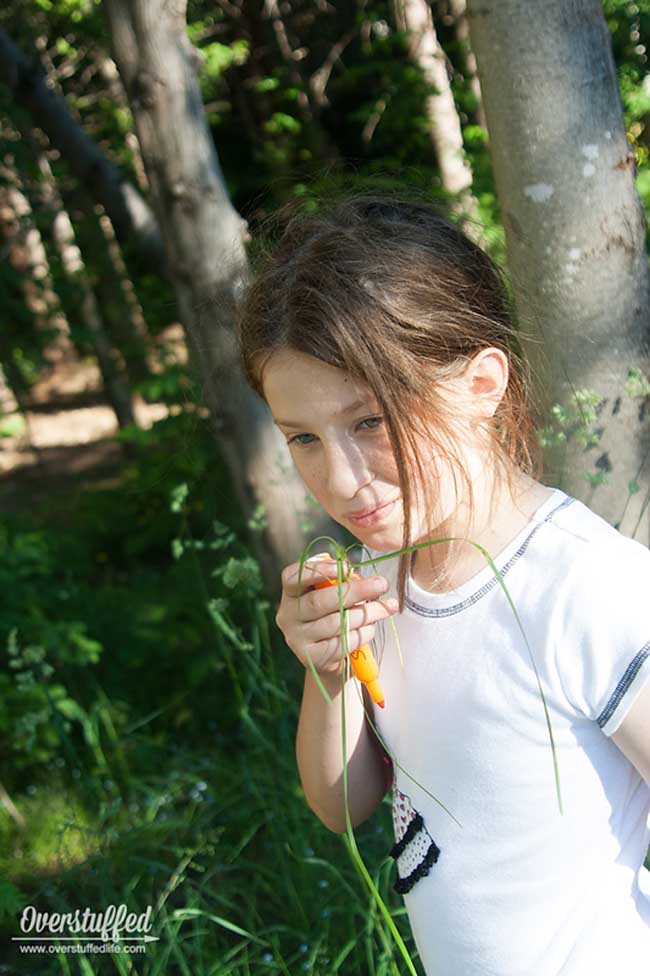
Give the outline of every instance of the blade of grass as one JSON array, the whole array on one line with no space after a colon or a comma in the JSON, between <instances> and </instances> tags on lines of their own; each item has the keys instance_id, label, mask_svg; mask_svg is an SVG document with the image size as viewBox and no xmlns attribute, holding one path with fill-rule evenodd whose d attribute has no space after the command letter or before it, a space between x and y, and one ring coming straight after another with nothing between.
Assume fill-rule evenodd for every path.
<instances>
[{"instance_id":1,"label":"blade of grass","mask_svg":"<svg viewBox=\"0 0 650 976\"><path fill-rule=\"evenodd\" d=\"M379 908L412 976L417 976L412 960L390 914L359 853L351 824L348 791L346 710L345 705L346 663L349 652L349 612L343 605L344 562L352 569L347 559L348 552L327 536L321 536L311 542L301 555L298 580L300 586L306 554L315 543L325 539L334 545L337 565L337 589L341 630L341 723L342 745L342 773L346 829L344 837L355 868L367 886L375 903ZM552 749L555 782L559 808L562 814L562 805L557 756L550 718L538 671L531 648L513 600L500 573L486 549L473 541L449 537L415 544L397 551L358 562L354 570L370 564L377 573L377 564L400 555L433 545L453 541L469 541L486 559L507 599L527 648L536 678L543 706ZM398 768L422 789L452 817L458 825L463 826L443 804L399 764L380 736L362 701L362 706L374 732ZM308 656L308 662L318 686L329 705L333 703L321 682L312 660ZM400 660L403 667L403 657L399 648ZM300 591L297 602L300 608ZM380 926L380 933L383 937L383 930Z\"/></svg>"},{"instance_id":2,"label":"blade of grass","mask_svg":"<svg viewBox=\"0 0 650 976\"><path fill-rule=\"evenodd\" d=\"M217 916L202 909L196 908L180 908L174 910L171 914L171 919L182 921L192 918L200 917L205 918L233 933L245 937L250 941L263 947L267 947L271 944L266 940L262 939L225 918Z\"/></svg>"},{"instance_id":3,"label":"blade of grass","mask_svg":"<svg viewBox=\"0 0 650 976\"><path fill-rule=\"evenodd\" d=\"M372 560L363 561L357 564L355 568L359 568L370 563L378 562L437 543L453 541L463 541L470 542L485 558L507 599L525 643L535 674L544 712L551 745L556 791L560 813L563 814L563 810L557 756L550 718L538 671L529 642L513 600L506 586L502 576L492 558L484 547L472 540L455 537L448 537L443 539L433 540L423 543L418 543L401 550L379 556Z\"/></svg>"},{"instance_id":4,"label":"blade of grass","mask_svg":"<svg viewBox=\"0 0 650 976\"><path fill-rule=\"evenodd\" d=\"M346 674L342 667L341 672L341 707L342 753L343 767L342 771L346 830L345 837L354 866L368 887L379 907L412 976L418 976L401 936L359 853L353 831L350 817L347 766L347 741L345 695ZM348 614L343 605L342 581L343 575L343 561L340 549L337 548L337 586L339 606L339 612L343 620L341 650L342 659L346 658L349 652L349 623Z\"/></svg>"}]
</instances>

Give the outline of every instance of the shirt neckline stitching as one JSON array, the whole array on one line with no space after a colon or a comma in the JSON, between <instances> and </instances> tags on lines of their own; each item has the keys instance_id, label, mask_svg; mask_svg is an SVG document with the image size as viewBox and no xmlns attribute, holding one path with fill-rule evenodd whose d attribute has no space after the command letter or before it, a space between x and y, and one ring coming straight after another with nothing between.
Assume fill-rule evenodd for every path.
<instances>
[{"instance_id":1,"label":"shirt neckline stitching","mask_svg":"<svg viewBox=\"0 0 650 976\"><path fill-rule=\"evenodd\" d=\"M453 615L473 605L495 587L498 583L497 577L493 575L490 580L469 596L458 603L447 607L425 607L415 601L405 594L404 606L416 614L427 617L444 617ZM542 526L551 520L555 514L575 501L573 497L567 496L541 520L537 522L516 551L499 571L502 578L524 554L533 538Z\"/></svg>"}]
</instances>

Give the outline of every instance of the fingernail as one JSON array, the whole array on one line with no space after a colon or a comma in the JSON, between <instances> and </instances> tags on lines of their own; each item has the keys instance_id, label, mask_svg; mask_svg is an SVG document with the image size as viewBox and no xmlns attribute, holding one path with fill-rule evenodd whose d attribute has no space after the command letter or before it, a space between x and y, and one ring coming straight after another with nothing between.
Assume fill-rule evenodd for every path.
<instances>
[{"instance_id":1,"label":"fingernail","mask_svg":"<svg viewBox=\"0 0 650 976\"><path fill-rule=\"evenodd\" d=\"M386 580L381 578L373 578L372 583L372 588L374 592L379 593L387 591L389 587Z\"/></svg>"},{"instance_id":2,"label":"fingernail","mask_svg":"<svg viewBox=\"0 0 650 976\"><path fill-rule=\"evenodd\" d=\"M324 552L322 553L314 554L308 558L305 562L310 563L317 562L321 560L331 560L331 556L328 553Z\"/></svg>"},{"instance_id":3,"label":"fingernail","mask_svg":"<svg viewBox=\"0 0 650 976\"><path fill-rule=\"evenodd\" d=\"M399 610L399 603L397 599L392 598L385 601L384 605L392 612Z\"/></svg>"}]
</instances>

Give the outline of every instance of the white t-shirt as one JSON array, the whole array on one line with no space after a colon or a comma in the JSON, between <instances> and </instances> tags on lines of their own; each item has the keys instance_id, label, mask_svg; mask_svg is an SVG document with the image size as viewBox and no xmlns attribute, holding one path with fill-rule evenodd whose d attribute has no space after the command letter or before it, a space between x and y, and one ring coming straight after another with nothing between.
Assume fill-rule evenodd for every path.
<instances>
[{"instance_id":1,"label":"white t-shirt","mask_svg":"<svg viewBox=\"0 0 650 976\"><path fill-rule=\"evenodd\" d=\"M650 841L650 788L611 739L650 675L650 550L623 536L581 502L556 489L525 528L494 560L513 601L530 646L529 652L506 596L489 566L453 592L434 594L423 590L409 577L405 610L394 618L404 659L403 669L389 622L377 626L375 644L386 708L373 710L376 726L401 768L394 764L393 811L397 889L402 891L417 948L428 976L646 976L650 973L650 872L643 865ZM556 749L563 810L560 814L548 726L530 652L540 675ZM376 565L396 595L397 558ZM459 824L422 787L444 804Z\"/></svg>"}]
</instances>

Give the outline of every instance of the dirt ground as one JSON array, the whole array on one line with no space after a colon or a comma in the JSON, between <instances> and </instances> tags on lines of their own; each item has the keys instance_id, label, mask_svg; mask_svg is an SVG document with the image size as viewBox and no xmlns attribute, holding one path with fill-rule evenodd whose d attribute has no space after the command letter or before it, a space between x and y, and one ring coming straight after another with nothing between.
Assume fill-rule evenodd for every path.
<instances>
[{"instance_id":1,"label":"dirt ground","mask_svg":"<svg viewBox=\"0 0 650 976\"><path fill-rule=\"evenodd\" d=\"M73 353L67 353L44 371L37 384L32 388L24 433L18 436L0 439L0 511L26 510L36 500L55 492L113 485L119 480L119 471L124 462L123 446L110 439L118 430L116 418L103 393L100 372L93 361L80 361ZM139 425L147 429L157 420L168 416L168 407L164 404L148 404L136 395L133 408Z\"/></svg>"}]
</instances>

